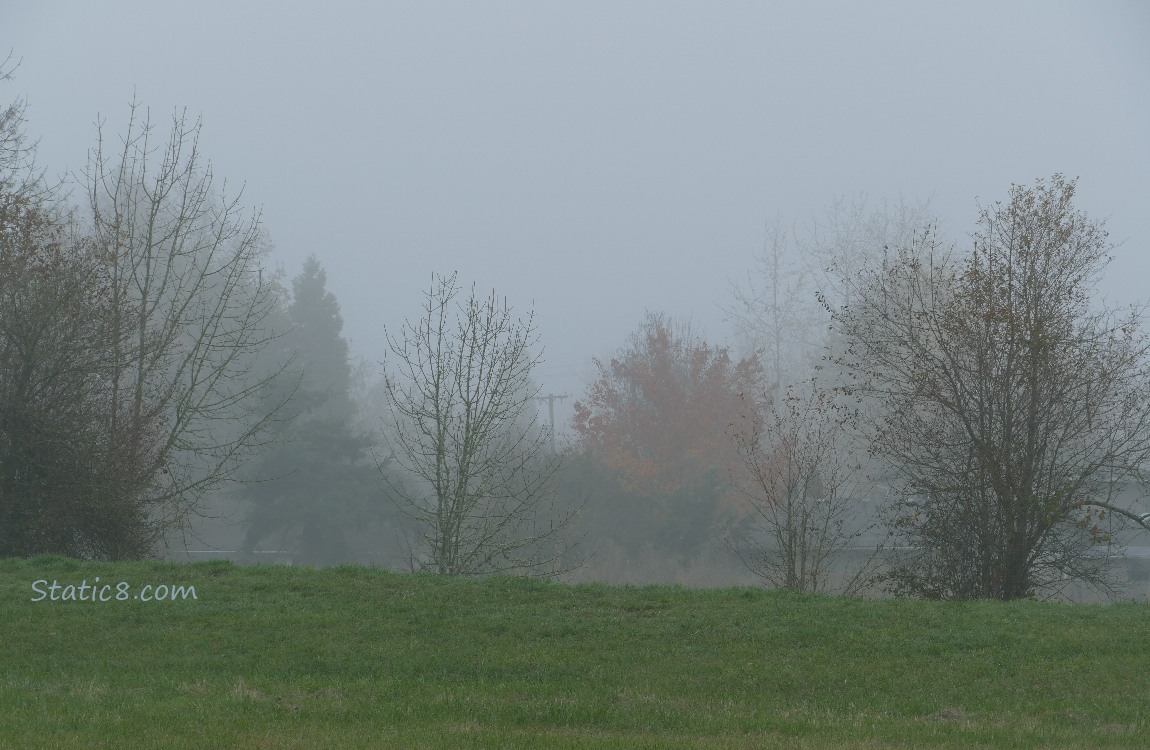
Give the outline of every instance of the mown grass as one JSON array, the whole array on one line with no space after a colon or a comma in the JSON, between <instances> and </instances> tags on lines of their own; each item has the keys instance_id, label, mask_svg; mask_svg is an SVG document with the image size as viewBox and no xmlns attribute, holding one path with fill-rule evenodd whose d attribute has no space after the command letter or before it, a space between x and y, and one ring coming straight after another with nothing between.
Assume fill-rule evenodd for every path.
<instances>
[{"instance_id":1,"label":"mown grass","mask_svg":"<svg viewBox=\"0 0 1150 750\"><path fill-rule=\"evenodd\" d=\"M204 564L89 564L58 558L0 562L0 748L493 748L1150 747L1150 608L1136 604L1106 606L855 600L805 596L748 589L702 590L563 585L520 579L455 580L349 567L320 570ZM98 576L106 582L192 585L196 601L32 602L36 579L76 584Z\"/></svg>"}]
</instances>

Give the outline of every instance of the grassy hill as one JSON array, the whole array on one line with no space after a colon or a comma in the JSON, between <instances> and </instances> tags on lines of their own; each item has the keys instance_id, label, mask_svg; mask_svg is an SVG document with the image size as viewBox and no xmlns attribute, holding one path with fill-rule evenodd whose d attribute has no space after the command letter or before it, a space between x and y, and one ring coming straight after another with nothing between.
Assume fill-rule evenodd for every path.
<instances>
[{"instance_id":1,"label":"grassy hill","mask_svg":"<svg viewBox=\"0 0 1150 750\"><path fill-rule=\"evenodd\" d=\"M487 748L1150 747L1150 607L1134 604L1106 606L853 600L801 596L749 589L701 590L562 585L520 579L454 580L348 567L316 570L224 564L89 564L58 558L0 561L0 746L18 748ZM146 585L194 587L196 597L162 602L136 599ZM60 599L86 580L85 600Z\"/></svg>"}]
</instances>

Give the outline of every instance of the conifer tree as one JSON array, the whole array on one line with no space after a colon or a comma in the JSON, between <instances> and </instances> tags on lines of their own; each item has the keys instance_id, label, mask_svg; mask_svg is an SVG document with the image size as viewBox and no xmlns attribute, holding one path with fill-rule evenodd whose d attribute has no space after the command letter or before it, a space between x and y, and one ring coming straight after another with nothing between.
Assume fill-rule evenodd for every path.
<instances>
[{"instance_id":1,"label":"conifer tree","mask_svg":"<svg viewBox=\"0 0 1150 750\"><path fill-rule=\"evenodd\" d=\"M382 506L370 459L371 436L354 428L354 406L349 394L351 371L338 300L326 287L326 272L313 255L293 282L292 300L286 311L290 330L281 339L285 354L293 358L292 368L299 374L276 444L257 461L247 495L251 505L244 546L248 554L261 545L294 552L294 559L304 564L320 565L357 559L363 552L356 549L355 529L366 528Z\"/></svg>"}]
</instances>

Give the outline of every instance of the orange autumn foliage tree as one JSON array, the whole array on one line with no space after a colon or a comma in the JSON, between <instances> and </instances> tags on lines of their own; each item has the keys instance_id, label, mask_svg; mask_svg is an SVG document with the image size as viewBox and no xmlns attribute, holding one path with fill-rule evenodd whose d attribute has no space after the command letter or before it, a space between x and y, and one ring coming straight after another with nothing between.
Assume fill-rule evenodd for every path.
<instances>
[{"instance_id":1,"label":"orange autumn foliage tree","mask_svg":"<svg viewBox=\"0 0 1150 750\"><path fill-rule=\"evenodd\" d=\"M668 316L650 312L639 330L633 334L627 347L607 364L595 358L598 376L582 400L575 403L574 427L580 437L581 447L598 461L617 472L623 489L638 496L665 496L716 479L726 482L739 464L731 432L738 425L752 426L754 419L751 394L758 390L762 367L756 357L734 361L726 347L711 346L686 326L674 326Z\"/></svg>"}]
</instances>

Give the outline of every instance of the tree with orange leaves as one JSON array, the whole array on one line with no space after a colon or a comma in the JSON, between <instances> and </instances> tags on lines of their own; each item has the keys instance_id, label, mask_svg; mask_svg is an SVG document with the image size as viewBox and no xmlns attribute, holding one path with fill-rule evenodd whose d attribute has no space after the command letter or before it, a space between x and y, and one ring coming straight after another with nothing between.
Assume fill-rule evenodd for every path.
<instances>
[{"instance_id":1,"label":"tree with orange leaves","mask_svg":"<svg viewBox=\"0 0 1150 750\"><path fill-rule=\"evenodd\" d=\"M686 325L677 326L664 314L650 313L624 349L608 363L595 359L598 376L575 406L574 427L579 436L581 449L615 476L621 491L644 504L648 522L674 524L686 517L700 519L698 511L711 521L734 511L735 493L729 491L731 474L740 464L730 432L754 421L752 393L760 388L761 368L757 358L734 360L726 348L710 345ZM677 497L677 504L704 502L719 506L706 509L663 507ZM718 486L718 491L699 491Z\"/></svg>"}]
</instances>

